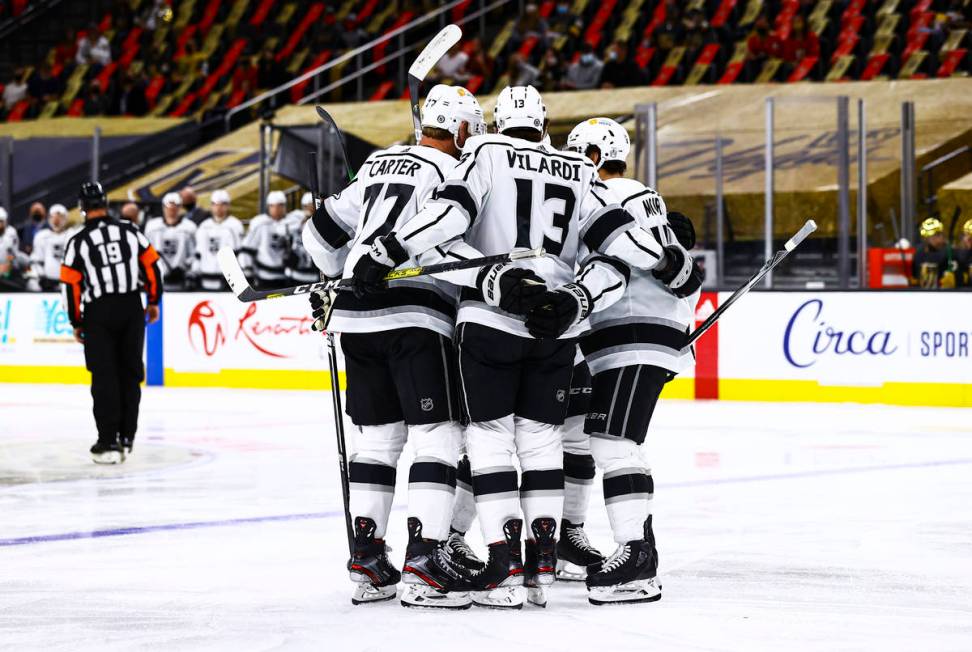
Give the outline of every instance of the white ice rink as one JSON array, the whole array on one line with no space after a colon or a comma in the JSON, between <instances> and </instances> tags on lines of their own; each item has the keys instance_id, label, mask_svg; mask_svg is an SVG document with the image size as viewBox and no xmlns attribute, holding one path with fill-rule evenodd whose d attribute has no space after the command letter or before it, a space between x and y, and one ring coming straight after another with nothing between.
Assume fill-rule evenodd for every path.
<instances>
[{"instance_id":1,"label":"white ice rink","mask_svg":"<svg viewBox=\"0 0 972 652\"><path fill-rule=\"evenodd\" d=\"M346 548L329 396L325 392L147 389L134 457L122 467L94 467L86 453L94 438L86 387L2 385L0 400L0 650L313 650L530 651L729 650L972 650L972 415L969 410L873 406L665 401L658 410L648 446L656 485L655 520L664 590L659 603L618 607L590 607L582 586L559 584L551 589L548 609L527 608L517 613L476 610L454 613L415 612L393 602L353 608L345 570ZM588 530L605 553L613 550L597 487ZM398 500L389 537L398 564L404 551L405 515Z\"/></svg>"}]
</instances>

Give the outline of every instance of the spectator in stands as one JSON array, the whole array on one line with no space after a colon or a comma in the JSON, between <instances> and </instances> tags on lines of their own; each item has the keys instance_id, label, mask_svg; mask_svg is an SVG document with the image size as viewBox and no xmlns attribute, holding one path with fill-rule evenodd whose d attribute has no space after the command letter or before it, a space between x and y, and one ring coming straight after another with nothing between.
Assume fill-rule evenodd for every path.
<instances>
[{"instance_id":1,"label":"spectator in stands","mask_svg":"<svg viewBox=\"0 0 972 652\"><path fill-rule=\"evenodd\" d=\"M55 65L59 65L63 66L75 60L77 52L78 40L76 28L68 25L60 43L55 46Z\"/></svg>"},{"instance_id":2,"label":"spectator in stands","mask_svg":"<svg viewBox=\"0 0 972 652\"><path fill-rule=\"evenodd\" d=\"M232 82L234 91L244 88L246 95L253 95L257 88L258 78L258 67L259 55L248 56L234 71Z\"/></svg>"},{"instance_id":3,"label":"spectator in stands","mask_svg":"<svg viewBox=\"0 0 972 652\"><path fill-rule=\"evenodd\" d=\"M120 211L121 218L130 221L140 229L143 227L143 214L138 205L133 202L128 202L123 205Z\"/></svg>"},{"instance_id":4,"label":"spectator in stands","mask_svg":"<svg viewBox=\"0 0 972 652\"><path fill-rule=\"evenodd\" d=\"M204 54L199 51L199 45L194 35L185 41L182 55L176 59L176 70L178 75L182 78L190 77L195 75L206 74L206 58Z\"/></svg>"},{"instance_id":5,"label":"spectator in stands","mask_svg":"<svg viewBox=\"0 0 972 652\"><path fill-rule=\"evenodd\" d=\"M107 37L101 33L97 25L92 24L88 29L86 34L79 39L77 45L77 51L75 59L79 65L93 65L103 67L111 63L111 46Z\"/></svg>"},{"instance_id":6,"label":"spectator in stands","mask_svg":"<svg viewBox=\"0 0 972 652\"><path fill-rule=\"evenodd\" d=\"M184 217L198 226L201 223L210 216L208 212L197 204L197 196L194 190L191 186L187 186L178 192L183 206L186 212Z\"/></svg>"},{"instance_id":7,"label":"spectator in stands","mask_svg":"<svg viewBox=\"0 0 972 652\"><path fill-rule=\"evenodd\" d=\"M679 3L674 0L666 0L666 11L665 18L656 30L655 34L656 46L659 52L659 57L663 59L668 56L669 51L675 47L682 40L684 33L684 27L682 19L682 11Z\"/></svg>"},{"instance_id":8,"label":"spectator in stands","mask_svg":"<svg viewBox=\"0 0 972 652\"><path fill-rule=\"evenodd\" d=\"M344 24L344 29L341 34L341 38L345 48L350 49L355 48L363 44L369 37L368 33L358 24L357 15L354 13L350 13L345 17Z\"/></svg>"},{"instance_id":9,"label":"spectator in stands","mask_svg":"<svg viewBox=\"0 0 972 652\"><path fill-rule=\"evenodd\" d=\"M716 42L718 39L702 11L698 9L690 9L683 20L683 45L687 48L683 60L687 62L694 62L701 52L705 45Z\"/></svg>"},{"instance_id":10,"label":"spectator in stands","mask_svg":"<svg viewBox=\"0 0 972 652\"><path fill-rule=\"evenodd\" d=\"M34 99L44 104L48 102L58 100L63 92L63 86L57 79L53 77L49 64L45 62L38 67L37 72L32 76L28 82L28 93Z\"/></svg>"},{"instance_id":11,"label":"spectator in stands","mask_svg":"<svg viewBox=\"0 0 972 652\"><path fill-rule=\"evenodd\" d=\"M25 79L25 70L21 67L17 67L5 85L2 98L5 106L8 111L21 101L27 97L28 91L28 86Z\"/></svg>"},{"instance_id":12,"label":"spectator in stands","mask_svg":"<svg viewBox=\"0 0 972 652\"><path fill-rule=\"evenodd\" d=\"M620 88L640 85L646 82L641 70L629 56L627 44L622 41L616 41L607 50L605 63L601 75L600 88Z\"/></svg>"},{"instance_id":13,"label":"spectator in stands","mask_svg":"<svg viewBox=\"0 0 972 652\"><path fill-rule=\"evenodd\" d=\"M566 63L558 50L550 46L541 59L540 69L541 71L541 77L538 81L541 90L545 92L557 91L562 89L562 82L566 75L567 68Z\"/></svg>"},{"instance_id":14,"label":"spectator in stands","mask_svg":"<svg viewBox=\"0 0 972 652\"><path fill-rule=\"evenodd\" d=\"M88 86L87 92L84 98L83 110L84 116L98 116L105 115L108 109L109 99L103 92L99 80L92 80Z\"/></svg>"},{"instance_id":15,"label":"spectator in stands","mask_svg":"<svg viewBox=\"0 0 972 652\"><path fill-rule=\"evenodd\" d=\"M489 78L493 70L493 63L483 45L482 40L478 37L474 37L470 43L469 52L469 59L466 65L466 70L473 76L481 76L484 78Z\"/></svg>"},{"instance_id":16,"label":"spectator in stands","mask_svg":"<svg viewBox=\"0 0 972 652\"><path fill-rule=\"evenodd\" d=\"M792 66L797 64L805 57L820 57L820 46L818 37L812 30L808 29L805 17L798 13L793 18L790 33L783 43L783 59Z\"/></svg>"},{"instance_id":17,"label":"spectator in stands","mask_svg":"<svg viewBox=\"0 0 972 652\"><path fill-rule=\"evenodd\" d=\"M568 32L571 24L575 19L571 12L571 3L567 1L562 0L557 2L552 12L549 27L552 34L564 34Z\"/></svg>"},{"instance_id":18,"label":"spectator in stands","mask_svg":"<svg viewBox=\"0 0 972 652\"><path fill-rule=\"evenodd\" d=\"M747 40L747 48L748 52L747 63L749 68L748 77L752 78L762 67L766 60L772 58L782 58L783 52L783 45L776 35L771 32L769 18L764 12L755 22L753 32Z\"/></svg>"},{"instance_id":19,"label":"spectator in stands","mask_svg":"<svg viewBox=\"0 0 972 652\"><path fill-rule=\"evenodd\" d=\"M509 56L506 72L501 78L501 82L505 77L506 82L498 83L497 86L506 85L516 86L527 85L534 85L540 77L540 70L526 62L525 57L517 52L515 52Z\"/></svg>"},{"instance_id":20,"label":"spectator in stands","mask_svg":"<svg viewBox=\"0 0 972 652\"><path fill-rule=\"evenodd\" d=\"M961 284L965 287L972 287L972 219L968 219L963 225L959 245L956 252L956 257L958 269L957 275Z\"/></svg>"},{"instance_id":21,"label":"spectator in stands","mask_svg":"<svg viewBox=\"0 0 972 652\"><path fill-rule=\"evenodd\" d=\"M21 248L26 254L30 254L32 250L34 238L38 232L46 228L47 211L44 205L40 202L35 202L30 206L28 220L18 229L18 234Z\"/></svg>"},{"instance_id":22,"label":"spectator in stands","mask_svg":"<svg viewBox=\"0 0 972 652\"><path fill-rule=\"evenodd\" d=\"M601 74L604 64L597 57L590 43L584 42L581 48L581 55L579 59L568 67L567 74L563 86L568 89L583 90L597 88L600 82Z\"/></svg>"},{"instance_id":23,"label":"spectator in stands","mask_svg":"<svg viewBox=\"0 0 972 652\"><path fill-rule=\"evenodd\" d=\"M549 45L548 40L548 32L549 28L545 20L540 15L536 3L528 3L524 8L524 13L515 26L510 45L513 49L518 49L524 40L531 37L535 37L539 39L538 45L544 49Z\"/></svg>"},{"instance_id":24,"label":"spectator in stands","mask_svg":"<svg viewBox=\"0 0 972 652\"><path fill-rule=\"evenodd\" d=\"M448 80L460 85L464 84L471 76L466 68L470 56L463 51L461 43L457 42L439 61L436 65L431 76L432 81L436 83Z\"/></svg>"},{"instance_id":25,"label":"spectator in stands","mask_svg":"<svg viewBox=\"0 0 972 652\"><path fill-rule=\"evenodd\" d=\"M271 47L264 47L260 55L257 66L257 84L260 89L270 89L275 88L287 82L288 78L286 70L281 64L277 62Z\"/></svg>"},{"instance_id":26,"label":"spectator in stands","mask_svg":"<svg viewBox=\"0 0 972 652\"><path fill-rule=\"evenodd\" d=\"M145 86L133 78L129 73L125 72L122 76L121 80L112 98L109 111L109 115L142 116L148 113L149 109L145 94Z\"/></svg>"},{"instance_id":27,"label":"spectator in stands","mask_svg":"<svg viewBox=\"0 0 972 652\"><path fill-rule=\"evenodd\" d=\"M956 287L956 272L958 265L952 248L945 235L943 223L937 217L929 217L920 224L920 234L923 241L921 246L916 249L912 263L912 282L923 289L952 289Z\"/></svg>"},{"instance_id":28,"label":"spectator in stands","mask_svg":"<svg viewBox=\"0 0 972 652\"><path fill-rule=\"evenodd\" d=\"M160 23L167 23L171 21L173 16L172 10L168 3L168 0L153 0L139 17L137 21L143 28L149 31L154 31Z\"/></svg>"}]
</instances>

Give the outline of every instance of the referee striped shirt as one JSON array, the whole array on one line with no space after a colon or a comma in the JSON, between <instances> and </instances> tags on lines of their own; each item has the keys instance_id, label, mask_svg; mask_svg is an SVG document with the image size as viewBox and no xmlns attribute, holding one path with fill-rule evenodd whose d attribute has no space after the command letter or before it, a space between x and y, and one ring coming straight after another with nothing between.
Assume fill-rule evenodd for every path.
<instances>
[{"instance_id":1,"label":"referee striped shirt","mask_svg":"<svg viewBox=\"0 0 972 652\"><path fill-rule=\"evenodd\" d=\"M161 276L158 264L159 255L143 234L131 223L107 217L93 217L89 215L84 227L68 241L59 278L64 285L64 298L72 325L79 328L82 324L82 305L110 294L126 294L145 289L149 304L158 304L161 294Z\"/></svg>"}]
</instances>

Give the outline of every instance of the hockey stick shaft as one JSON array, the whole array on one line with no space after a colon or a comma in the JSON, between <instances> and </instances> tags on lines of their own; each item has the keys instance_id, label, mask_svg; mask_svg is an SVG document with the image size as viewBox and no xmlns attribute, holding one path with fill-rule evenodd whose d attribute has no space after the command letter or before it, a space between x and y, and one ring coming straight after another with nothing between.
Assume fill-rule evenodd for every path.
<instances>
[{"instance_id":1,"label":"hockey stick shaft","mask_svg":"<svg viewBox=\"0 0 972 652\"><path fill-rule=\"evenodd\" d=\"M351 279L340 279L268 290L256 290L249 285L231 247L224 247L216 254L222 272L234 294L244 303L304 294L324 290L331 290L350 287ZM441 263L431 265L393 270L384 278L389 281L481 267L496 264L541 257L545 254L543 248L519 251L473 259Z\"/></svg>"},{"instance_id":2,"label":"hockey stick shaft","mask_svg":"<svg viewBox=\"0 0 972 652\"><path fill-rule=\"evenodd\" d=\"M688 348L710 328L711 328L731 305L748 292L773 269L780 264L784 258L798 246L812 233L818 228L814 220L808 220L800 230L784 244L784 249L780 250L757 271L744 285L739 288L724 302L690 335L684 348Z\"/></svg>"},{"instance_id":3,"label":"hockey stick shaft","mask_svg":"<svg viewBox=\"0 0 972 652\"><path fill-rule=\"evenodd\" d=\"M350 158L346 143L342 133L332 116L322 107L318 105L316 108L317 113L323 122L332 128L337 135L343 159L343 163L348 175L349 182L354 179L354 174L350 164Z\"/></svg>"},{"instance_id":4,"label":"hockey stick shaft","mask_svg":"<svg viewBox=\"0 0 972 652\"><path fill-rule=\"evenodd\" d=\"M333 333L327 332L326 337L327 341L332 400L335 420L335 428L337 443L338 460L342 492L346 528L350 555L354 554L354 536L350 509L349 472L342 404L336 347Z\"/></svg>"},{"instance_id":5,"label":"hockey stick shaft","mask_svg":"<svg viewBox=\"0 0 972 652\"><path fill-rule=\"evenodd\" d=\"M447 51L461 39L462 31L457 25L451 24L440 30L419 55L408 70L408 89L416 144L421 140L421 116L419 106L419 102L421 83L435 65Z\"/></svg>"}]
</instances>

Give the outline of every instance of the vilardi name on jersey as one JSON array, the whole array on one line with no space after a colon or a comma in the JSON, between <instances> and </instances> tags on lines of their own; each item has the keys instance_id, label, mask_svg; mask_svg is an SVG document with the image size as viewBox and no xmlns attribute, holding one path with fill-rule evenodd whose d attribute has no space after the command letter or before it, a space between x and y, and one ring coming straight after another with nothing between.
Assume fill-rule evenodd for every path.
<instances>
[{"instance_id":1,"label":"vilardi name on jersey","mask_svg":"<svg viewBox=\"0 0 972 652\"><path fill-rule=\"evenodd\" d=\"M457 162L452 156L427 146L394 146L372 154L364 163L354 181L339 193L327 198L304 227L302 237L304 247L324 274L329 277L350 277L355 264L362 255L366 255L375 239L398 229L414 216ZM368 295L359 299L349 292L339 292L334 302L329 328L337 332L370 332L411 327L427 328L448 337L452 336L456 312L455 287L448 283L431 277L418 277L413 279L391 281L387 292ZM408 260L403 266L419 266L442 261L441 250Z\"/></svg>"},{"instance_id":2,"label":"vilardi name on jersey","mask_svg":"<svg viewBox=\"0 0 972 652\"><path fill-rule=\"evenodd\" d=\"M611 369L640 364L653 365L678 373L692 363L692 353L683 351L689 327L693 324L698 293L682 299L676 296L650 272L631 268L626 288L620 299L604 310L590 315L591 332L582 338L581 345L592 373L596 374ZM653 234L656 240L665 246L677 243L667 220L667 210L663 199L657 192L634 180L619 178L604 182L639 225Z\"/></svg>"}]
</instances>

